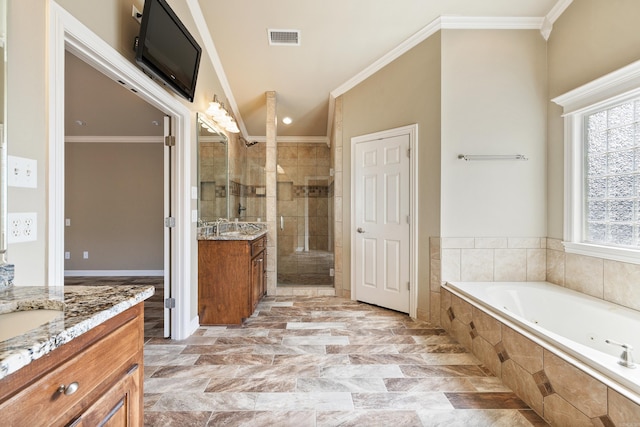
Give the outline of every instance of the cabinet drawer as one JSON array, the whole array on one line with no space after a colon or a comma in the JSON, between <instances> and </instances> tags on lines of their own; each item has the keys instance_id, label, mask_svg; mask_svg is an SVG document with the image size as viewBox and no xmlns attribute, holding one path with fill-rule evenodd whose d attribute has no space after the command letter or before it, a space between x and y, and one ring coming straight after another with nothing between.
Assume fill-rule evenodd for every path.
<instances>
[{"instance_id":1,"label":"cabinet drawer","mask_svg":"<svg viewBox=\"0 0 640 427\"><path fill-rule=\"evenodd\" d=\"M36 381L32 385L13 396L0 407L0 417L4 425L14 425L65 424L76 415L73 411L81 411L81 407L98 396L90 396L92 392L105 383L112 381L114 376L121 376L129 367L133 358L140 358L142 339L140 329L137 320L132 320ZM61 386L68 387L74 383L78 385L76 391L68 395L60 390ZM74 345L72 341L64 345ZM17 412L14 408L21 408Z\"/></svg>"},{"instance_id":2,"label":"cabinet drawer","mask_svg":"<svg viewBox=\"0 0 640 427\"><path fill-rule=\"evenodd\" d=\"M260 237L262 238L257 239L251 243L251 255L252 259L254 257L265 249L266 245L266 236Z\"/></svg>"}]
</instances>

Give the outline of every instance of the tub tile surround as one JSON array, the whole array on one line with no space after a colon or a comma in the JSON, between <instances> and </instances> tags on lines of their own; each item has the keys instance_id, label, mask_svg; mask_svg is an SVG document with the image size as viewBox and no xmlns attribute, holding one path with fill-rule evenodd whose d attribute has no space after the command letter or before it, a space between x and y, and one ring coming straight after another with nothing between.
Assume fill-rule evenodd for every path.
<instances>
[{"instance_id":1,"label":"tub tile surround","mask_svg":"<svg viewBox=\"0 0 640 427\"><path fill-rule=\"evenodd\" d=\"M618 392L595 379L549 351L442 288L442 284L448 281L545 281L636 310L640 310L640 265L565 253L561 240L549 238L448 238L431 237L430 242L430 321L438 323L481 360L484 366L518 394L526 403L553 425L566 426L582 425L599 426L640 425L640 406Z\"/></svg>"},{"instance_id":2,"label":"tub tile surround","mask_svg":"<svg viewBox=\"0 0 640 427\"><path fill-rule=\"evenodd\" d=\"M637 425L640 418L640 406L611 388L578 369L558 356L547 350L515 330L501 323L445 289L441 290L441 326L476 356L489 371L502 380L505 385L513 390L519 397L552 425L563 426L628 426Z\"/></svg>"},{"instance_id":3,"label":"tub tile surround","mask_svg":"<svg viewBox=\"0 0 640 427\"><path fill-rule=\"evenodd\" d=\"M430 270L430 312L419 317L435 323L440 322L440 308L441 304L440 286L447 281L536 281L545 280L547 275L547 239L536 237L467 237L449 238L431 237L429 242Z\"/></svg>"}]
</instances>

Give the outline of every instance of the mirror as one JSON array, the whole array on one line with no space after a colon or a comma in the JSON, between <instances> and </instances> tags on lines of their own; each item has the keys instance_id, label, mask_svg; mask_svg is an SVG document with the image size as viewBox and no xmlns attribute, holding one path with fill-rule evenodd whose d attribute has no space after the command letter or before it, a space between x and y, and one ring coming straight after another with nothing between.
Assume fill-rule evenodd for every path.
<instances>
[{"instance_id":1,"label":"mirror","mask_svg":"<svg viewBox=\"0 0 640 427\"><path fill-rule=\"evenodd\" d=\"M0 285L12 282L13 276L11 272L7 278L4 272L9 268L6 267L7 261L7 186L6 178L7 174L7 150L6 137L7 133L6 120L7 115L6 84L7 52L6 48L7 40L7 25L6 14L7 0L0 0L0 53L2 57L2 65L0 68L0 86L1 98L0 106L1 110L0 117L0 218L0 266L2 266L2 274L0 274Z\"/></svg>"},{"instance_id":2,"label":"mirror","mask_svg":"<svg viewBox=\"0 0 640 427\"><path fill-rule=\"evenodd\" d=\"M198 170L198 217L200 221L207 222L215 221L219 218L229 218L228 199L229 188L228 177L228 139L204 114L197 113Z\"/></svg>"}]
</instances>

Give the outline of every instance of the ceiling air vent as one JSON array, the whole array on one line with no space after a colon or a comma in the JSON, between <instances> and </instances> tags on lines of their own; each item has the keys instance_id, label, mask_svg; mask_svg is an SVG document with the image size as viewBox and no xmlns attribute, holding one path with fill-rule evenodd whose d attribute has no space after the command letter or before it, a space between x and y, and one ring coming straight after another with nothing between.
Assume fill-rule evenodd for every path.
<instances>
[{"instance_id":1,"label":"ceiling air vent","mask_svg":"<svg viewBox=\"0 0 640 427\"><path fill-rule=\"evenodd\" d=\"M301 31L297 30L268 29L269 43L271 45L276 45L299 46L300 44L300 32Z\"/></svg>"}]
</instances>

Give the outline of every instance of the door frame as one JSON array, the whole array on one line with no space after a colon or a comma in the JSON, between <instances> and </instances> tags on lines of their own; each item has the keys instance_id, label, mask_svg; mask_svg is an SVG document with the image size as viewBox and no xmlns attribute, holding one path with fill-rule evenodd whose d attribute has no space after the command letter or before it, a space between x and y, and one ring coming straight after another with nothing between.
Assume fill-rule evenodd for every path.
<instances>
[{"instance_id":1,"label":"door frame","mask_svg":"<svg viewBox=\"0 0 640 427\"><path fill-rule=\"evenodd\" d=\"M175 150L174 175L176 179L173 185L176 223L175 232L175 244L171 249L171 264L164 267L172 272L171 293L177 302L171 317L172 339L186 339L198 326L198 318L190 319L191 306L191 247L190 243L191 231L190 177L191 173L191 111L177 99L150 79L129 61L54 1L49 0L50 19L49 24L49 124L48 201L47 280L48 285L64 285L64 102L65 50L69 51L113 80L124 82L125 87L135 92L150 104L174 118L176 143Z\"/></svg>"},{"instance_id":2,"label":"door frame","mask_svg":"<svg viewBox=\"0 0 640 427\"><path fill-rule=\"evenodd\" d=\"M350 228L351 254L350 260L351 270L351 294L353 300L356 295L355 267L356 263L354 245L354 240L356 218L355 214L356 210L355 185L357 177L355 175L355 148L357 143L374 140L406 135L409 135L410 165L409 181L410 185L410 221L409 225L410 229L409 258L410 269L409 316L417 319L418 283L418 246L419 242L418 233L419 220L418 213L418 149L417 139L418 135L418 124L404 126L364 135L357 136L351 138L351 208Z\"/></svg>"}]
</instances>

